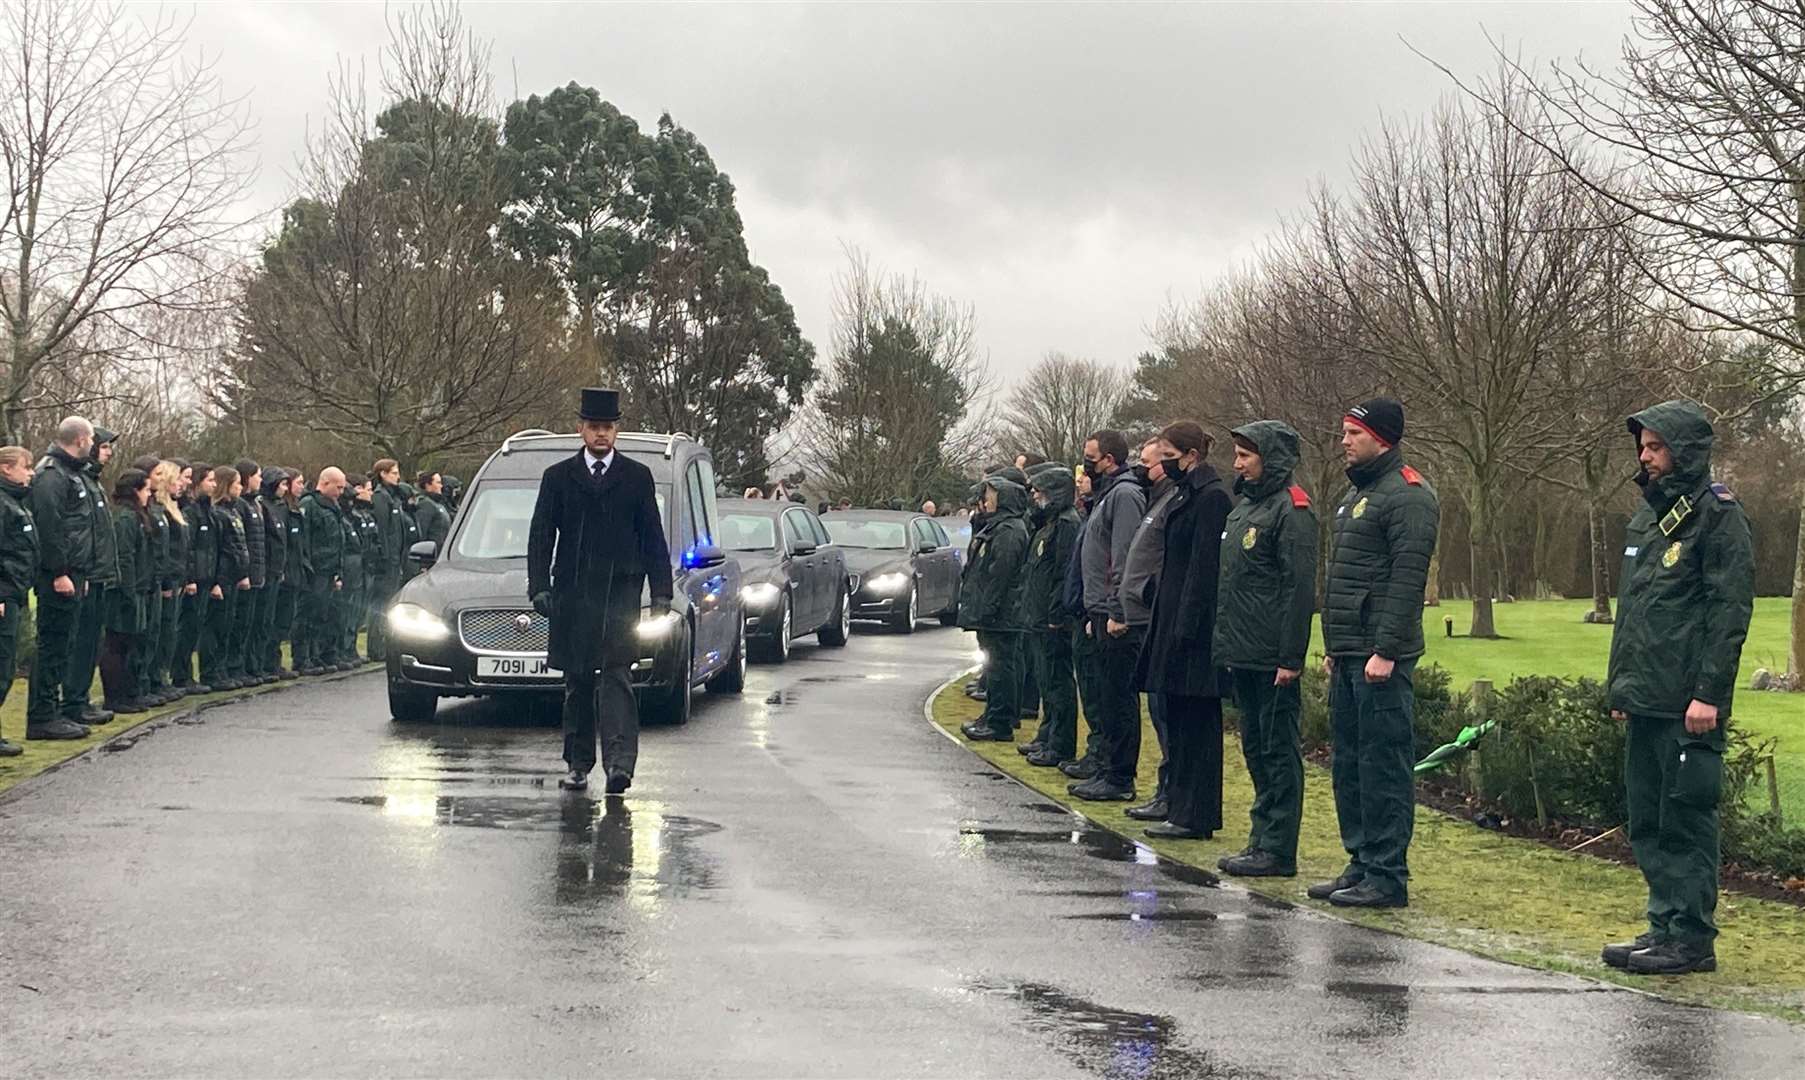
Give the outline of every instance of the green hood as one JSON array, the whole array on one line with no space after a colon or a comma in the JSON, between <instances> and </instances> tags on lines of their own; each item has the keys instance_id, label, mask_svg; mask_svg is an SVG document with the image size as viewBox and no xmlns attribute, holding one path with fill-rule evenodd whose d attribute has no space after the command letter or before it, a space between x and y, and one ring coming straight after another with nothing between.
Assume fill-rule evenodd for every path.
<instances>
[{"instance_id":1,"label":"green hood","mask_svg":"<svg viewBox=\"0 0 1805 1080\"><path fill-rule=\"evenodd\" d=\"M1029 482L1032 489L1043 493L1046 498L1045 517L1049 518L1057 516L1075 505L1076 485L1074 474L1070 467L1053 463L1049 463L1030 470Z\"/></svg>"},{"instance_id":2,"label":"green hood","mask_svg":"<svg viewBox=\"0 0 1805 1080\"><path fill-rule=\"evenodd\" d=\"M1027 490L1023 485L1003 476L992 476L985 479L985 487L997 491L998 518L1014 517L1022 518L1027 515L1029 508L1029 500Z\"/></svg>"},{"instance_id":3,"label":"green hood","mask_svg":"<svg viewBox=\"0 0 1805 1080\"><path fill-rule=\"evenodd\" d=\"M1233 489L1252 501L1258 501L1290 486L1299 455L1299 436L1288 424L1274 420L1260 420L1232 429L1231 433L1252 443L1263 460L1261 479L1251 485L1237 476Z\"/></svg>"},{"instance_id":4,"label":"green hood","mask_svg":"<svg viewBox=\"0 0 1805 1080\"><path fill-rule=\"evenodd\" d=\"M1653 485L1644 469L1636 478L1649 501L1665 507L1684 495L1694 495L1709 479L1714 431L1702 409L1692 401L1672 400L1652 406L1630 417L1627 422L1628 431L1638 443L1643 429L1655 431L1671 449L1675 465L1674 472Z\"/></svg>"}]
</instances>

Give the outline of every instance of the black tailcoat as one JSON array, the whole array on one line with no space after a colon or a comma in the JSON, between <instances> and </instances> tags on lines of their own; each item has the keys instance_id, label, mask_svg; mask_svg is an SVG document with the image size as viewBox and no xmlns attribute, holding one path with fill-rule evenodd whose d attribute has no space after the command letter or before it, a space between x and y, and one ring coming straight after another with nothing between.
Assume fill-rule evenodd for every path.
<instances>
[{"instance_id":1,"label":"black tailcoat","mask_svg":"<svg viewBox=\"0 0 1805 1080\"><path fill-rule=\"evenodd\" d=\"M616 450L611 465L599 483L593 479L582 451L545 469L530 529L528 551L528 596L550 591L553 605L549 631L548 663L566 673L629 665L639 654L635 631L640 616L642 591L649 580L652 601L669 605L674 591L668 544L656 501L653 475L647 467Z\"/></svg>"}]
</instances>

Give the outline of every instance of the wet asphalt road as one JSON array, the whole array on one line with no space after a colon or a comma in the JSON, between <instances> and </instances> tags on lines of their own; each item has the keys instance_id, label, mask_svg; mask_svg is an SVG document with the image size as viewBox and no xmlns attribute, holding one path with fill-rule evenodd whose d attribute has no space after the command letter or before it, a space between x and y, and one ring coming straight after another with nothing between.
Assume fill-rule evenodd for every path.
<instances>
[{"instance_id":1,"label":"wet asphalt road","mask_svg":"<svg viewBox=\"0 0 1805 1080\"><path fill-rule=\"evenodd\" d=\"M1680 1007L1575 979L1533 973L1342 924L1246 894L1101 833L998 776L922 721L924 696L970 654L969 638L926 627L913 637L861 634L845 651L802 645L788 666L756 668L742 699L701 697L689 727L647 731L637 786L625 801L559 794L558 736L547 714L479 702L447 706L433 726L391 725L378 675L303 687L159 728L121 752L94 754L0 802L0 1073L7 1075L547 1075L1247 1077L1354 1076L1797 1077L1805 1032L1774 1021Z\"/></svg>"}]
</instances>

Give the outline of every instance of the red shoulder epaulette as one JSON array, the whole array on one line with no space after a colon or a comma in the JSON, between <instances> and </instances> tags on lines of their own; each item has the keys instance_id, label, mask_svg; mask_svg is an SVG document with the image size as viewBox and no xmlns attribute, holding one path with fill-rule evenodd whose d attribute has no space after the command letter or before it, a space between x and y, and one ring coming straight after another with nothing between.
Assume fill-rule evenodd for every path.
<instances>
[{"instance_id":1,"label":"red shoulder epaulette","mask_svg":"<svg viewBox=\"0 0 1805 1080\"><path fill-rule=\"evenodd\" d=\"M1290 485L1289 492L1294 508L1307 508L1311 505L1309 495L1300 485Z\"/></svg>"},{"instance_id":2,"label":"red shoulder epaulette","mask_svg":"<svg viewBox=\"0 0 1805 1080\"><path fill-rule=\"evenodd\" d=\"M1400 468L1400 474L1407 483L1414 486L1420 486L1423 481L1421 474L1416 471L1413 467L1407 465Z\"/></svg>"}]
</instances>

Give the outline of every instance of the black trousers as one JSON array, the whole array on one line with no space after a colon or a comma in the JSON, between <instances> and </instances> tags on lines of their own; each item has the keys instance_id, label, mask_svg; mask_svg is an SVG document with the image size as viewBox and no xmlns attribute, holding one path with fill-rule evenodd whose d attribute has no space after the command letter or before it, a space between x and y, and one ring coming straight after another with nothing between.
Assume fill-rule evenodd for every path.
<instances>
[{"instance_id":1,"label":"black trousers","mask_svg":"<svg viewBox=\"0 0 1805 1080\"><path fill-rule=\"evenodd\" d=\"M1117 787L1133 787L1141 748L1142 727L1139 694L1135 686L1135 669L1144 634L1142 630L1131 627L1120 637L1109 636L1103 615L1093 615L1091 621L1092 635L1097 650L1099 707L1102 735L1100 776Z\"/></svg>"},{"instance_id":2,"label":"black trousers","mask_svg":"<svg viewBox=\"0 0 1805 1080\"><path fill-rule=\"evenodd\" d=\"M136 702L142 694L138 668L138 651L142 643L142 635L109 630L104 635L98 666L107 707Z\"/></svg>"},{"instance_id":3,"label":"black trousers","mask_svg":"<svg viewBox=\"0 0 1805 1080\"><path fill-rule=\"evenodd\" d=\"M1154 799L1164 798L1169 788L1171 761L1169 744L1167 706L1164 694L1149 692L1146 696L1148 716L1160 747L1161 759L1158 769Z\"/></svg>"},{"instance_id":4,"label":"black trousers","mask_svg":"<svg viewBox=\"0 0 1805 1080\"><path fill-rule=\"evenodd\" d=\"M0 616L0 705L3 705L11 689L16 671L16 657L18 637L23 623L26 602L23 596L5 599Z\"/></svg>"},{"instance_id":5,"label":"black trousers","mask_svg":"<svg viewBox=\"0 0 1805 1080\"><path fill-rule=\"evenodd\" d=\"M182 616L189 599L183 595L182 587L178 586L174 595L162 601L161 620L158 637L158 651L152 665L157 681L157 686L161 688L170 686L176 675L187 673L176 669L174 659L178 640L182 626Z\"/></svg>"},{"instance_id":6,"label":"black trousers","mask_svg":"<svg viewBox=\"0 0 1805 1080\"><path fill-rule=\"evenodd\" d=\"M979 630L977 634L978 641L986 656L986 706L981 720L994 732L1007 734L1012 731L1019 720L1023 669L1021 633Z\"/></svg>"},{"instance_id":7,"label":"black trousers","mask_svg":"<svg viewBox=\"0 0 1805 1080\"><path fill-rule=\"evenodd\" d=\"M255 654L258 637L258 624L265 601L268 586L255 586L238 593L236 610L229 642L228 673L232 678L260 674L260 665Z\"/></svg>"},{"instance_id":8,"label":"black trousers","mask_svg":"<svg viewBox=\"0 0 1805 1080\"><path fill-rule=\"evenodd\" d=\"M200 653L201 682L214 687L232 677L232 648L235 626L245 592L227 585L222 591L222 598L210 600L207 606L199 645Z\"/></svg>"},{"instance_id":9,"label":"black trousers","mask_svg":"<svg viewBox=\"0 0 1805 1080\"><path fill-rule=\"evenodd\" d=\"M1071 632L1071 649L1075 678L1083 717L1086 725L1086 738L1082 757L1094 760L1100 759L1102 750L1101 705L1101 694L1098 688L1099 670L1097 646L1081 619Z\"/></svg>"},{"instance_id":10,"label":"black trousers","mask_svg":"<svg viewBox=\"0 0 1805 1080\"><path fill-rule=\"evenodd\" d=\"M269 670L273 672L285 668L280 647L285 640L291 643L290 667L299 665L293 662L297 651L295 639L295 629L298 610L299 585L285 580L277 589L270 627L265 642Z\"/></svg>"},{"instance_id":11,"label":"black trousers","mask_svg":"<svg viewBox=\"0 0 1805 1080\"><path fill-rule=\"evenodd\" d=\"M1170 764L1167 791L1169 822L1191 829L1213 832L1222 829L1223 739L1221 702L1219 698L1164 694Z\"/></svg>"},{"instance_id":12,"label":"black trousers","mask_svg":"<svg viewBox=\"0 0 1805 1080\"><path fill-rule=\"evenodd\" d=\"M64 712L63 688L74 660L75 638L82 608L82 581L75 580L75 595L65 597L56 593L49 579L41 579L35 584L37 651L29 683L27 717L28 728L50 725Z\"/></svg>"},{"instance_id":13,"label":"black trousers","mask_svg":"<svg viewBox=\"0 0 1805 1080\"><path fill-rule=\"evenodd\" d=\"M196 594L183 597L179 617L179 625L169 666L173 685L184 686L195 683L195 658L211 598L208 587L197 589Z\"/></svg>"},{"instance_id":14,"label":"black trousers","mask_svg":"<svg viewBox=\"0 0 1805 1080\"><path fill-rule=\"evenodd\" d=\"M1047 750L1069 760L1076 752L1077 702L1074 680L1071 632L1065 629L1037 631L1024 636L1030 647L1036 681L1041 693L1041 723L1035 740Z\"/></svg>"},{"instance_id":15,"label":"black trousers","mask_svg":"<svg viewBox=\"0 0 1805 1080\"><path fill-rule=\"evenodd\" d=\"M385 614L391 597L399 589L401 582L400 572L398 568L375 576L365 597L368 608L367 656L379 659L386 657L387 630Z\"/></svg>"},{"instance_id":16,"label":"black trousers","mask_svg":"<svg viewBox=\"0 0 1805 1080\"><path fill-rule=\"evenodd\" d=\"M91 707L91 689L96 675L105 622L105 593L118 587L112 583L104 586L90 583L86 595L82 599L72 648L70 665L64 680L62 699L62 714L67 719L79 721L82 714Z\"/></svg>"},{"instance_id":17,"label":"black trousers","mask_svg":"<svg viewBox=\"0 0 1805 1080\"><path fill-rule=\"evenodd\" d=\"M629 677L629 668L622 666L585 674L567 672L563 712L564 760L572 770L587 773L595 768L599 740L601 764L608 773L622 772L631 778L635 770L639 743L639 717Z\"/></svg>"}]
</instances>

